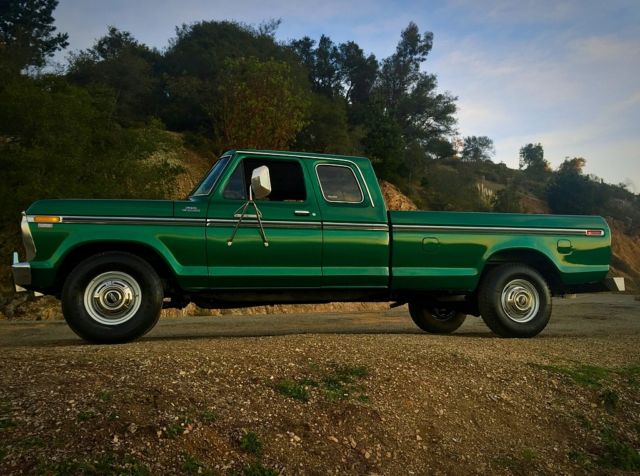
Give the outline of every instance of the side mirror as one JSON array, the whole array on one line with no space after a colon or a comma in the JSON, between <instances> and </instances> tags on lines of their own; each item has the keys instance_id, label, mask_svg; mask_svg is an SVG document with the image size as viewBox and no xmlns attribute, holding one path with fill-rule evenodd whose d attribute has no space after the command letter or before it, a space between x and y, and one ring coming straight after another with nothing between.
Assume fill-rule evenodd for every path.
<instances>
[{"instance_id":1,"label":"side mirror","mask_svg":"<svg viewBox=\"0 0 640 476\"><path fill-rule=\"evenodd\" d=\"M270 175L268 167L263 165L257 168L252 171L251 180L251 189L255 198L260 199L266 198L272 191L271 186Z\"/></svg>"}]
</instances>

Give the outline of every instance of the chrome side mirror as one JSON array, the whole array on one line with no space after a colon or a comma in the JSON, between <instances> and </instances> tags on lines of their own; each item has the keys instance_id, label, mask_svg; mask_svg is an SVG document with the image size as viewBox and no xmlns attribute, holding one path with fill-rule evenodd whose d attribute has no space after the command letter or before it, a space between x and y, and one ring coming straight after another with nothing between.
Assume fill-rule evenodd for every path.
<instances>
[{"instance_id":1,"label":"chrome side mirror","mask_svg":"<svg viewBox=\"0 0 640 476\"><path fill-rule=\"evenodd\" d=\"M251 190L253 193L253 197L257 199L262 199L267 197L272 191L271 186L270 175L268 167L263 165L257 168L252 171L251 180Z\"/></svg>"}]
</instances>

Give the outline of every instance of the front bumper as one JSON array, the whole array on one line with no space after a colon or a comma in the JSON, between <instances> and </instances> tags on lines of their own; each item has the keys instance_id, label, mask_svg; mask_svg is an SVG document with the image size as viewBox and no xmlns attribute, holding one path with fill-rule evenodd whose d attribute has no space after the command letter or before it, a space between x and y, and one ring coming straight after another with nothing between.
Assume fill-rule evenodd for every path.
<instances>
[{"instance_id":1,"label":"front bumper","mask_svg":"<svg viewBox=\"0 0 640 476\"><path fill-rule=\"evenodd\" d=\"M31 267L29 262L20 262L19 260L18 253L14 251L12 261L12 269L13 279L15 287L16 292L22 292L27 290L22 286L29 286L32 280L31 277Z\"/></svg>"}]
</instances>

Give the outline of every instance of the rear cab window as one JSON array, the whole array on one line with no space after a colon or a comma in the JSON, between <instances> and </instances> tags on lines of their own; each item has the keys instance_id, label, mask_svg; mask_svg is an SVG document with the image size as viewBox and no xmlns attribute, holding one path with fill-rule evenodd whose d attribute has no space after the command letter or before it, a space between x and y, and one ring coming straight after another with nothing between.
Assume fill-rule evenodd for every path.
<instances>
[{"instance_id":1,"label":"rear cab window","mask_svg":"<svg viewBox=\"0 0 640 476\"><path fill-rule=\"evenodd\" d=\"M316 167L316 172L324 200L331 203L344 203L357 204L364 202L364 195L362 189L352 168L346 165L330 164L318 164Z\"/></svg>"}]
</instances>

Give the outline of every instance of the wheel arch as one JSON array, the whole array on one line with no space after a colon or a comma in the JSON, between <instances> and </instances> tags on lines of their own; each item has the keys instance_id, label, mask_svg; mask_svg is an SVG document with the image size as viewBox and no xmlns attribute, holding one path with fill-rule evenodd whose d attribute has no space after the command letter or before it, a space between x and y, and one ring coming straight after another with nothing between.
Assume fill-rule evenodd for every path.
<instances>
[{"instance_id":1,"label":"wheel arch","mask_svg":"<svg viewBox=\"0 0 640 476\"><path fill-rule=\"evenodd\" d=\"M175 274L170 265L159 252L152 247L142 243L126 241L99 241L88 243L80 244L74 247L67 252L62 259L56 274L56 281L61 289L68 276L77 265L84 260L92 256L108 252L122 252L132 254L144 260L151 265L158 274L162 281L166 291L168 290L177 289L177 282Z\"/></svg>"},{"instance_id":2,"label":"wheel arch","mask_svg":"<svg viewBox=\"0 0 640 476\"><path fill-rule=\"evenodd\" d=\"M494 253L486 260L481 273L479 283L483 280L490 271L498 266L505 264L521 264L529 266L538 272L544 278L553 294L562 294L563 289L563 285L560 272L553 260L544 253L538 250L529 248L512 248L500 250Z\"/></svg>"}]
</instances>

